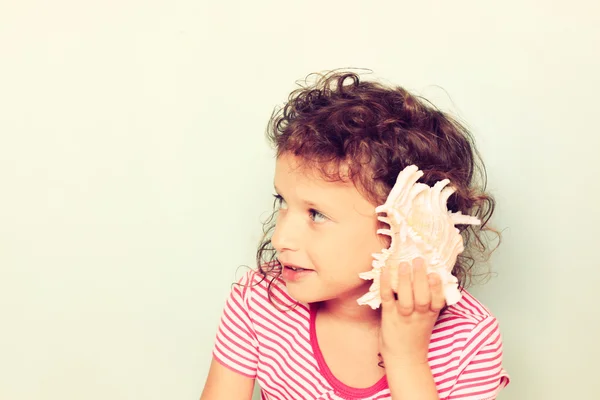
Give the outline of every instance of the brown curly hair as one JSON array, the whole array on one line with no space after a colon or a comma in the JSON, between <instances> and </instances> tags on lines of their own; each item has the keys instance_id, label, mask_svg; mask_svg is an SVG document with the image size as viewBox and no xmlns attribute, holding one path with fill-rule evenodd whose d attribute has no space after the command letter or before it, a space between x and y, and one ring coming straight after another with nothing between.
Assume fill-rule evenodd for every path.
<instances>
[{"instance_id":1,"label":"brown curly hair","mask_svg":"<svg viewBox=\"0 0 600 400\"><path fill-rule=\"evenodd\" d=\"M377 204L384 203L401 170L414 163L425 173L419 181L433 186L437 181L448 178L456 191L448 200L448 210L476 216L481 220L481 226L457 225L463 239L465 250L458 258L452 272L458 279L461 289L467 287L473 275L472 270L476 260L487 260L491 252L483 235L487 230L500 238L500 233L487 225L495 207L495 200L485 190L487 178L485 168L469 131L454 118L438 109L425 99L410 93L402 87L389 87L377 82L364 81L354 72L332 71L325 74L317 74L317 82L294 90L283 108L275 109L267 126L267 136L278 156L289 153L299 156L305 167L317 169L324 179L334 180L350 179L364 197ZM277 208L274 203L274 211L264 223L262 240L256 254L258 268L263 277L272 276L269 285L281 272L271 240Z\"/></svg>"}]
</instances>

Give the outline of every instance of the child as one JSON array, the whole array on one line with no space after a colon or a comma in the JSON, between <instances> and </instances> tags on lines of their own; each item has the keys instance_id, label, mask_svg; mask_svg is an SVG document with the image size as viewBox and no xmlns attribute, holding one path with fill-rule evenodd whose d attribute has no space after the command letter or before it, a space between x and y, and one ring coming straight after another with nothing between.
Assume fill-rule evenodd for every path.
<instances>
[{"instance_id":1,"label":"child","mask_svg":"<svg viewBox=\"0 0 600 400\"><path fill-rule=\"evenodd\" d=\"M268 132L276 150L274 227L268 220L265 237L257 252L258 269L247 273L232 290L227 300L216 339L212 362L201 400L250 399L256 379L261 389L262 399L392 399L396 400L459 399L494 399L510 380L502 367L502 342L497 321L484 306L464 290L476 255L487 250L481 234L495 207L492 197L484 192L485 184L476 180L478 154L466 129L453 119L401 88L363 81L355 73L334 71L321 77L315 85L295 90L282 110L272 116ZM373 255L391 244L378 230L387 226L378 220L375 208L384 203L401 170L413 164L425 173L419 181L431 186L447 177L456 191L448 200L448 210L478 217L482 225L458 225L466 249L456 260L451 272L459 281L462 296L456 304L446 305L439 274L428 273L423 257L417 257L411 264L387 265L381 270L380 307L361 305L357 300L367 292L373 282L358 276L372 269Z\"/></svg>"}]
</instances>

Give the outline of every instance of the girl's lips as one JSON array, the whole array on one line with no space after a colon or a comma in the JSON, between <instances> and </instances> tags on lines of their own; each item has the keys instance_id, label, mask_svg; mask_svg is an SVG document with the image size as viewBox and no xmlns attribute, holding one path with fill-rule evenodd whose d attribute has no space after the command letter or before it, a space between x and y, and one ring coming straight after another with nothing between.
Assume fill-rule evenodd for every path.
<instances>
[{"instance_id":1,"label":"girl's lips","mask_svg":"<svg viewBox=\"0 0 600 400\"><path fill-rule=\"evenodd\" d=\"M292 265L283 265L282 275L283 279L288 282L296 282L308 276L315 271L312 270L299 268L298 270L294 270L290 267L298 268Z\"/></svg>"}]
</instances>

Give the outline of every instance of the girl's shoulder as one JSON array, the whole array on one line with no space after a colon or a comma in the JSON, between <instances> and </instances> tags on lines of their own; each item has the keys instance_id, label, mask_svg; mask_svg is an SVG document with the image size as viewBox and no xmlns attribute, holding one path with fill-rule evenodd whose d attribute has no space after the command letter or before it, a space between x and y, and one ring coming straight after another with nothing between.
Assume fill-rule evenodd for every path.
<instances>
[{"instance_id":1,"label":"girl's shoulder","mask_svg":"<svg viewBox=\"0 0 600 400\"><path fill-rule=\"evenodd\" d=\"M277 309L283 309L294 308L302 305L295 301L288 293L284 281L275 274L262 271L256 268L246 270L243 274L237 281L235 285L239 293L246 303L248 305L254 308L259 307L265 310L273 311Z\"/></svg>"},{"instance_id":2,"label":"girl's shoulder","mask_svg":"<svg viewBox=\"0 0 600 400\"><path fill-rule=\"evenodd\" d=\"M473 323L478 323L489 318L493 318L493 316L489 309L478 300L469 292L466 290L462 290L460 300L455 304L444 309L440 315L440 316L460 318Z\"/></svg>"},{"instance_id":3,"label":"girl's shoulder","mask_svg":"<svg viewBox=\"0 0 600 400\"><path fill-rule=\"evenodd\" d=\"M497 320L485 306L467 291L463 289L461 299L455 304L446 308L440 315L432 333L430 341L429 355L431 368L436 380L441 397L462 398L472 393L477 389L483 398L496 398L496 394L509 383L509 376L502 366L503 349L502 338Z\"/></svg>"},{"instance_id":4,"label":"girl's shoulder","mask_svg":"<svg viewBox=\"0 0 600 400\"><path fill-rule=\"evenodd\" d=\"M443 338L448 340L452 339L454 345L458 345L462 339L469 341L477 338L481 336L496 337L500 340L499 335L499 325L497 320L490 310L466 290L463 289L461 299L457 303L444 309L440 314L433 330L432 337L434 341Z\"/></svg>"}]
</instances>

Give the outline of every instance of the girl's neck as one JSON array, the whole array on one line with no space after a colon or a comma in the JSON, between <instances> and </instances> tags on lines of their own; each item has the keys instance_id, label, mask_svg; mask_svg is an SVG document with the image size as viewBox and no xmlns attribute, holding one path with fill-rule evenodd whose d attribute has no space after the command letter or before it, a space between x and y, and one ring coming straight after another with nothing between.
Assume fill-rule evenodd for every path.
<instances>
[{"instance_id":1,"label":"girl's neck","mask_svg":"<svg viewBox=\"0 0 600 400\"><path fill-rule=\"evenodd\" d=\"M318 311L322 316L326 316L331 319L339 323L356 324L374 326L379 326L381 313L379 308L374 310L365 305L359 305L356 301L356 299L345 299L340 298L325 301L320 303Z\"/></svg>"}]
</instances>

